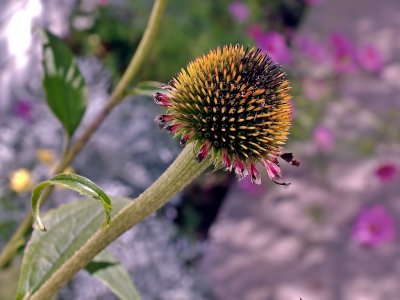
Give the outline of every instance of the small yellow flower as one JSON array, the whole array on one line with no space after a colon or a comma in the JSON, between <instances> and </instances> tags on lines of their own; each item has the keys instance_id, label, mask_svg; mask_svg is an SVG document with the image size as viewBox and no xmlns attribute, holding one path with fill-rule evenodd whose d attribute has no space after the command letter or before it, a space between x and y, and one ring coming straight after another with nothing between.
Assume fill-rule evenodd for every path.
<instances>
[{"instance_id":1,"label":"small yellow flower","mask_svg":"<svg viewBox=\"0 0 400 300\"><path fill-rule=\"evenodd\" d=\"M42 149L37 150L36 155L39 161L44 164L49 165L53 165L55 161L55 155L53 151L49 149L44 148L40 148Z\"/></svg>"},{"instance_id":2,"label":"small yellow flower","mask_svg":"<svg viewBox=\"0 0 400 300\"><path fill-rule=\"evenodd\" d=\"M18 193L23 193L28 191L32 189L33 183L31 172L27 169L21 168L11 173L10 177L10 181L9 185L11 190Z\"/></svg>"}]
</instances>

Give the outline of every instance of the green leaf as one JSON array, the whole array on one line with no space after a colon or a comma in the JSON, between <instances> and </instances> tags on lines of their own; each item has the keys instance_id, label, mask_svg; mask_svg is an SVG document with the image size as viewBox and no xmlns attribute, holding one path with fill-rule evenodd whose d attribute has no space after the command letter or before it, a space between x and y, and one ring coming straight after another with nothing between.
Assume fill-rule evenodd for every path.
<instances>
[{"instance_id":1,"label":"green leaf","mask_svg":"<svg viewBox=\"0 0 400 300\"><path fill-rule=\"evenodd\" d=\"M47 213L44 220L49 226L48 232L42 232L36 227L27 246L25 249L18 286L17 296L17 300L27 299L44 284L44 282L90 238L99 228L103 221L103 211L101 207L92 201L73 201L75 202L63 205ZM113 198L113 216L131 201L127 199L121 198Z\"/></svg>"},{"instance_id":2,"label":"green leaf","mask_svg":"<svg viewBox=\"0 0 400 300\"><path fill-rule=\"evenodd\" d=\"M59 174L46 181L44 181L35 186L33 190L32 195L31 201L33 217L35 221L38 225L40 230L46 231L46 229L42 222L40 218L40 206L42 199L41 195L45 188L51 185L61 186L75 191L83 195L99 200L103 205L106 216L106 224L109 224L110 220L110 214L112 206L110 198L94 183L85 177L73 174Z\"/></svg>"},{"instance_id":3,"label":"green leaf","mask_svg":"<svg viewBox=\"0 0 400 300\"><path fill-rule=\"evenodd\" d=\"M94 258L92 262L87 265L85 269L91 274L101 281L104 284L120 299L125 300L140 300L140 296L133 284L129 275L127 272L117 259L107 250L103 250Z\"/></svg>"},{"instance_id":4,"label":"green leaf","mask_svg":"<svg viewBox=\"0 0 400 300\"><path fill-rule=\"evenodd\" d=\"M156 92L160 92L164 93L169 92L164 89L160 88L165 84L159 82L153 81L145 81L137 84L130 92L130 94L135 95L139 95L152 96Z\"/></svg>"},{"instance_id":5,"label":"green leaf","mask_svg":"<svg viewBox=\"0 0 400 300\"><path fill-rule=\"evenodd\" d=\"M48 31L43 31L43 62L44 72L43 85L45 92L48 105L52 111L60 121L68 135L72 136L74 132L80 123L86 109L88 91L84 79L77 66L73 55L63 41Z\"/></svg>"}]
</instances>

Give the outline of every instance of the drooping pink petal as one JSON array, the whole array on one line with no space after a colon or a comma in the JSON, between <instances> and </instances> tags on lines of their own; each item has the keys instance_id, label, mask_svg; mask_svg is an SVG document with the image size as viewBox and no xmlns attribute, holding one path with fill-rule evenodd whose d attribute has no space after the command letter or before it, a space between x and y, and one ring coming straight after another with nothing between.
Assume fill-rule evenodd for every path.
<instances>
[{"instance_id":1,"label":"drooping pink petal","mask_svg":"<svg viewBox=\"0 0 400 300\"><path fill-rule=\"evenodd\" d=\"M226 170L227 170L231 171L232 169L232 164L228 153L224 148L222 151L223 158L222 158L224 166L225 166Z\"/></svg>"},{"instance_id":2,"label":"drooping pink petal","mask_svg":"<svg viewBox=\"0 0 400 300\"><path fill-rule=\"evenodd\" d=\"M239 180L241 180L248 175L247 171L244 164L240 159L240 158L236 156L234 164L235 172Z\"/></svg>"},{"instance_id":3,"label":"drooping pink petal","mask_svg":"<svg viewBox=\"0 0 400 300\"><path fill-rule=\"evenodd\" d=\"M157 91L154 95L154 100L156 104L165 107L167 107L172 105L170 101L169 102L169 97L165 94L158 92Z\"/></svg>"},{"instance_id":4,"label":"drooping pink petal","mask_svg":"<svg viewBox=\"0 0 400 300\"><path fill-rule=\"evenodd\" d=\"M279 166L278 162L276 159L272 162L268 160L263 160L263 163L267 172L267 174L271 180L275 182L276 184L288 186L291 183L286 183L281 180L282 176L280 167Z\"/></svg>"},{"instance_id":5,"label":"drooping pink petal","mask_svg":"<svg viewBox=\"0 0 400 300\"><path fill-rule=\"evenodd\" d=\"M182 128L182 124L181 123L177 123L166 127L166 130L170 132L171 133L176 133L178 129Z\"/></svg>"},{"instance_id":6,"label":"drooping pink petal","mask_svg":"<svg viewBox=\"0 0 400 300\"><path fill-rule=\"evenodd\" d=\"M251 181L254 184L260 185L261 183L261 178L256 167L253 163L250 163L249 170Z\"/></svg>"},{"instance_id":7,"label":"drooping pink petal","mask_svg":"<svg viewBox=\"0 0 400 300\"><path fill-rule=\"evenodd\" d=\"M206 141L207 142L204 142L198 153L196 157L197 161L200 162L204 160L207 156L209 152L210 147L210 143Z\"/></svg>"},{"instance_id":8,"label":"drooping pink petal","mask_svg":"<svg viewBox=\"0 0 400 300\"><path fill-rule=\"evenodd\" d=\"M180 145L183 147L185 146L188 140L192 137L193 133L191 132L186 134L185 134L180 141Z\"/></svg>"},{"instance_id":9,"label":"drooping pink petal","mask_svg":"<svg viewBox=\"0 0 400 300\"><path fill-rule=\"evenodd\" d=\"M155 117L154 122L159 125L160 128L163 129L166 123L171 121L173 120L173 116L171 115L159 115Z\"/></svg>"},{"instance_id":10,"label":"drooping pink petal","mask_svg":"<svg viewBox=\"0 0 400 300\"><path fill-rule=\"evenodd\" d=\"M362 209L356 219L355 224L353 228L353 239L357 242L362 245L371 247L375 247L380 245L394 240L396 236L396 228L394 219L385 207L379 204L373 206Z\"/></svg>"}]
</instances>

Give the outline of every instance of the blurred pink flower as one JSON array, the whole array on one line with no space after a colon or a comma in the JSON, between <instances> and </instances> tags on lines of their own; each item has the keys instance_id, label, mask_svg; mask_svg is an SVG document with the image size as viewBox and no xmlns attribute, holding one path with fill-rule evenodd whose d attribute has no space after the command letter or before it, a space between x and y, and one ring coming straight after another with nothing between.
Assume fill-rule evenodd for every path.
<instances>
[{"instance_id":1,"label":"blurred pink flower","mask_svg":"<svg viewBox=\"0 0 400 300\"><path fill-rule=\"evenodd\" d=\"M14 105L13 110L14 114L18 117L26 121L31 122L32 120L32 112L33 108L32 107L32 103L26 100L17 100Z\"/></svg>"},{"instance_id":2,"label":"blurred pink flower","mask_svg":"<svg viewBox=\"0 0 400 300\"><path fill-rule=\"evenodd\" d=\"M357 58L360 65L366 70L372 72L376 72L381 70L383 66L383 61L381 52L375 47L372 45L366 45L368 46L361 47L358 52L357 54Z\"/></svg>"},{"instance_id":3,"label":"blurred pink flower","mask_svg":"<svg viewBox=\"0 0 400 300\"><path fill-rule=\"evenodd\" d=\"M313 135L313 139L314 143L318 149L318 150L323 152L327 152L331 150L333 145L333 135L331 131L327 128L322 126L319 126L314 129Z\"/></svg>"},{"instance_id":4,"label":"blurred pink flower","mask_svg":"<svg viewBox=\"0 0 400 300\"><path fill-rule=\"evenodd\" d=\"M251 25L247 30L247 32L253 40L257 40L257 39L261 38L261 37L264 33L261 25L257 24L253 24L255 25Z\"/></svg>"},{"instance_id":5,"label":"blurred pink flower","mask_svg":"<svg viewBox=\"0 0 400 300\"><path fill-rule=\"evenodd\" d=\"M294 39L294 44L295 46L301 54L315 62L320 62L327 61L330 57L327 51L323 45L312 37L299 34L301 35L296 35Z\"/></svg>"},{"instance_id":6,"label":"blurred pink flower","mask_svg":"<svg viewBox=\"0 0 400 300\"><path fill-rule=\"evenodd\" d=\"M353 228L353 239L362 245L372 247L378 246L384 243L389 242L394 240L396 236L395 222L393 218L385 208L381 205L375 205L370 207L362 209L357 217L355 224Z\"/></svg>"},{"instance_id":7,"label":"blurred pink flower","mask_svg":"<svg viewBox=\"0 0 400 300\"><path fill-rule=\"evenodd\" d=\"M330 42L333 49L334 68L336 72L340 73L355 74L358 70L356 62L356 52L354 47L350 41L343 35L339 33L333 33L330 37Z\"/></svg>"},{"instance_id":8,"label":"blurred pink flower","mask_svg":"<svg viewBox=\"0 0 400 300\"><path fill-rule=\"evenodd\" d=\"M104 7L108 5L109 5L109 0L98 0L97 2L99 6Z\"/></svg>"},{"instance_id":9,"label":"blurred pink flower","mask_svg":"<svg viewBox=\"0 0 400 300\"><path fill-rule=\"evenodd\" d=\"M302 81L302 89L303 95L307 98L311 100L318 100L322 98L326 95L328 91L328 87L326 81L326 80L317 79L311 78L304 78Z\"/></svg>"},{"instance_id":10,"label":"blurred pink flower","mask_svg":"<svg viewBox=\"0 0 400 300\"><path fill-rule=\"evenodd\" d=\"M292 60L292 56L288 47L286 43L285 37L281 34L277 32L270 32L266 33L262 32L261 28L256 25L249 29L249 33L255 41L258 47L267 52L270 57L275 61L282 64L289 64Z\"/></svg>"},{"instance_id":11,"label":"blurred pink flower","mask_svg":"<svg viewBox=\"0 0 400 300\"><path fill-rule=\"evenodd\" d=\"M396 166L393 164L388 163L380 165L375 171L375 174L380 181L383 182L390 182L394 180L395 179L398 172L398 170Z\"/></svg>"},{"instance_id":12,"label":"blurred pink flower","mask_svg":"<svg viewBox=\"0 0 400 300\"><path fill-rule=\"evenodd\" d=\"M235 20L240 23L246 22L248 19L250 15L249 9L248 9L247 5L242 2L238 0L234 0L236 1L230 3L228 9L230 13Z\"/></svg>"}]
</instances>

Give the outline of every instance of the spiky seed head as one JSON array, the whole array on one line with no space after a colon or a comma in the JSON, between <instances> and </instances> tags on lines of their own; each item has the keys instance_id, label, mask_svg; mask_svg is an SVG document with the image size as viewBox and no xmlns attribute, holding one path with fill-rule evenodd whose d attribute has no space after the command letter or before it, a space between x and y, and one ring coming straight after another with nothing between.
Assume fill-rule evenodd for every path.
<instances>
[{"instance_id":1,"label":"spiky seed head","mask_svg":"<svg viewBox=\"0 0 400 300\"><path fill-rule=\"evenodd\" d=\"M286 75L281 66L273 62L270 57L259 49L228 45L211 51L191 62L165 87L165 93L156 93L154 97L156 103L167 108L167 114L156 117L155 121L162 127L180 137L182 146L191 141L195 143L196 155L197 160L201 161L207 157L211 157L213 164L216 168L224 167L229 170L234 169L240 179L249 174L254 183L261 183L256 166L259 161L265 165L268 174L277 184L287 184L281 181L281 173L277 157L281 157L294 165L298 165L291 154L283 153L282 147L287 140L292 118L292 108L289 81L285 80ZM169 122L170 126L164 126Z\"/></svg>"}]
</instances>

